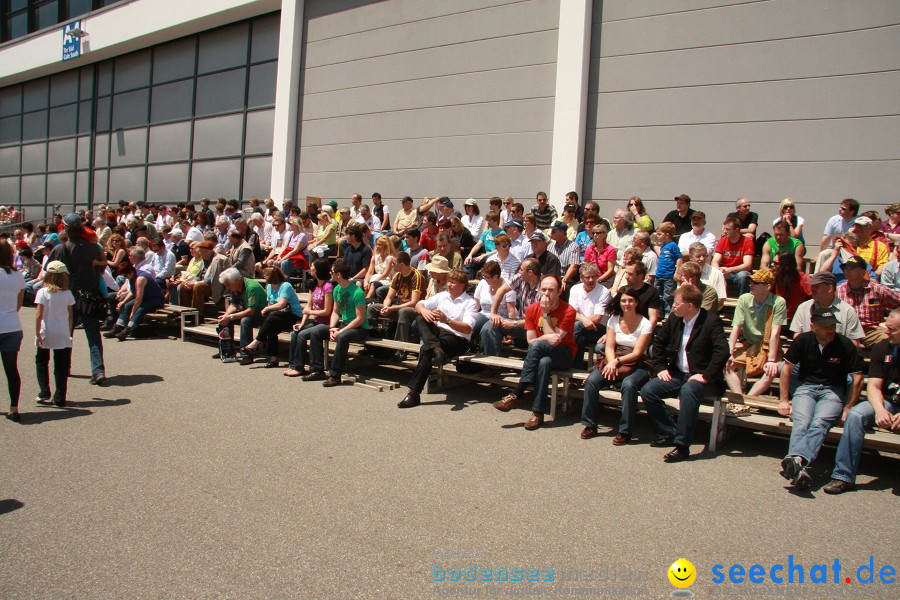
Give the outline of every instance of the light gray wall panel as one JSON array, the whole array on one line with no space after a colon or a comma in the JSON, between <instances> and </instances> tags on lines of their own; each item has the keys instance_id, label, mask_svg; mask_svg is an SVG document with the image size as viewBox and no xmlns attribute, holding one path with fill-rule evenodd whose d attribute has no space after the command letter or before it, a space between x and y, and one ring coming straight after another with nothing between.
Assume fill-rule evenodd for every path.
<instances>
[{"instance_id":1,"label":"light gray wall panel","mask_svg":"<svg viewBox=\"0 0 900 600\"><path fill-rule=\"evenodd\" d=\"M551 30L439 47L408 52L398 55L379 56L369 59L361 59L307 70L304 88L308 94L338 89L349 84L354 88L382 83L415 80L425 77L436 77L476 71L483 71L521 66L525 55L530 64L554 64L556 60L557 42L557 31Z\"/></svg>"},{"instance_id":2,"label":"light gray wall panel","mask_svg":"<svg viewBox=\"0 0 900 600\"><path fill-rule=\"evenodd\" d=\"M306 3L307 32L295 194L345 198L357 190L378 190L385 199L440 194L461 198L519 194L532 199L537 187L547 187L551 155L559 1L460 0L450 3L389 0L377 3L311 1Z\"/></svg>"},{"instance_id":3,"label":"light gray wall panel","mask_svg":"<svg viewBox=\"0 0 900 600\"><path fill-rule=\"evenodd\" d=\"M109 196L111 201L118 201L118 199L124 199L129 202L136 202L144 199L145 193L145 168L142 166L128 168L110 169L109 174Z\"/></svg>"},{"instance_id":4,"label":"light gray wall panel","mask_svg":"<svg viewBox=\"0 0 900 600\"><path fill-rule=\"evenodd\" d=\"M81 169L86 169L90 167L90 155L91 149L90 140L90 136L83 136L78 138L77 143L77 161L76 168Z\"/></svg>"},{"instance_id":5,"label":"light gray wall panel","mask_svg":"<svg viewBox=\"0 0 900 600\"><path fill-rule=\"evenodd\" d=\"M78 70L73 70L57 74L51 77L50 88L50 107L64 104L78 101L79 86Z\"/></svg>"},{"instance_id":6,"label":"light gray wall panel","mask_svg":"<svg viewBox=\"0 0 900 600\"><path fill-rule=\"evenodd\" d=\"M258 157L245 159L244 164L244 170L243 189L240 198L261 197L268 196L271 184L271 176L272 158L270 157Z\"/></svg>"},{"instance_id":7,"label":"light gray wall panel","mask_svg":"<svg viewBox=\"0 0 900 600\"><path fill-rule=\"evenodd\" d=\"M237 197L240 192L239 188L241 161L237 160L198 162L193 163L191 186L191 198L196 199L203 197L223 197L230 198Z\"/></svg>"},{"instance_id":8,"label":"light gray wall panel","mask_svg":"<svg viewBox=\"0 0 900 600\"><path fill-rule=\"evenodd\" d=\"M892 0L864 0L853 2L842 0L794 0L788 1L750 3L721 9L684 12L608 23L601 37L591 39L595 50L599 44L603 56L615 56L711 46L737 44L835 33L881 26L888 22L900 23L900 4Z\"/></svg>"},{"instance_id":9,"label":"light gray wall panel","mask_svg":"<svg viewBox=\"0 0 900 600\"><path fill-rule=\"evenodd\" d=\"M340 204L355 191L378 191L391 201L409 195L418 200L426 196L446 195L457 200L462 200L471 197L486 199L494 195L503 197L510 195L523 201L529 208L537 190L549 188L550 169L548 165L535 167L488 167L392 170L388 171L356 171L348 173L346 177L336 177L331 173L303 174L301 184L303 195L312 195L327 198L337 198ZM389 204L394 212L399 207L394 201ZM482 214L486 212L487 202L481 202ZM472 194L472 190L485 190L478 194Z\"/></svg>"},{"instance_id":10,"label":"light gray wall panel","mask_svg":"<svg viewBox=\"0 0 900 600\"><path fill-rule=\"evenodd\" d=\"M19 204L19 176L14 177L0 177L0 197L4 198L7 203L14 204Z\"/></svg>"},{"instance_id":11,"label":"light gray wall panel","mask_svg":"<svg viewBox=\"0 0 900 600\"><path fill-rule=\"evenodd\" d=\"M7 175L17 175L20 171L20 149L17 145L12 147L0 148L0 176Z\"/></svg>"},{"instance_id":12,"label":"light gray wall panel","mask_svg":"<svg viewBox=\"0 0 900 600\"><path fill-rule=\"evenodd\" d=\"M112 138L112 145L110 155L110 165L115 166L141 164L146 163L147 130L143 128L128 130L118 130L113 133Z\"/></svg>"},{"instance_id":13,"label":"light gray wall panel","mask_svg":"<svg viewBox=\"0 0 900 600\"><path fill-rule=\"evenodd\" d=\"M4 88L0 91L0 117L4 117L19 114L22 110L22 87L17 85Z\"/></svg>"},{"instance_id":14,"label":"light gray wall panel","mask_svg":"<svg viewBox=\"0 0 900 600\"><path fill-rule=\"evenodd\" d=\"M76 173L75 192L75 203L79 206L85 206L90 202L89 191L90 171L79 171Z\"/></svg>"},{"instance_id":15,"label":"light gray wall panel","mask_svg":"<svg viewBox=\"0 0 900 600\"><path fill-rule=\"evenodd\" d=\"M106 203L118 201L119 197L114 199L108 195L107 191L108 185L108 171L101 169L95 169L93 173L94 182L93 187L93 203Z\"/></svg>"},{"instance_id":16,"label":"light gray wall panel","mask_svg":"<svg viewBox=\"0 0 900 600\"><path fill-rule=\"evenodd\" d=\"M598 126L602 128L611 127L763 121L781 121L799 119L826 119L894 114L900 104L900 70L884 73L714 86L671 88L623 92L607 92L592 100L592 106L602 106Z\"/></svg>"},{"instance_id":17,"label":"light gray wall panel","mask_svg":"<svg viewBox=\"0 0 900 600\"><path fill-rule=\"evenodd\" d=\"M186 163L179 164L152 166L148 168L147 193L147 199L152 202L177 203L187 199L188 187L188 171L190 166Z\"/></svg>"},{"instance_id":18,"label":"light gray wall panel","mask_svg":"<svg viewBox=\"0 0 900 600\"><path fill-rule=\"evenodd\" d=\"M423 2L419 0L392 0L390 10L384 10L380 2L374 1L368 4L362 4L353 0L314 0L306 2L304 13L308 21L307 38L311 42L384 28L401 24L425 21L454 13L483 9L487 7L521 3L521 0L456 0L452 2ZM544 0L532 0L538 4Z\"/></svg>"},{"instance_id":19,"label":"light gray wall panel","mask_svg":"<svg viewBox=\"0 0 900 600\"><path fill-rule=\"evenodd\" d=\"M239 155L241 151L241 137L243 122L243 115L237 114L209 119L196 120L194 130L194 138L193 155L194 159Z\"/></svg>"},{"instance_id":20,"label":"light gray wall panel","mask_svg":"<svg viewBox=\"0 0 900 600\"><path fill-rule=\"evenodd\" d=\"M345 143L349 142L438 137L457 135L475 135L524 131L552 131L554 98L539 98L500 102L488 102L481 104L474 111L472 105L437 107L305 121L303 125L303 146Z\"/></svg>"},{"instance_id":21,"label":"light gray wall panel","mask_svg":"<svg viewBox=\"0 0 900 600\"><path fill-rule=\"evenodd\" d=\"M353 61L366 61L372 57L386 57L390 55L424 49L433 49L458 45L468 45L477 40L499 39L513 41L513 36L541 31L555 31L558 18L558 5L554 2L527 2L448 15L431 21L440 23L440 27L434 27L432 22L415 22L363 32L353 35L353 44L348 44L345 36L308 44L307 68ZM448 3L448 8L453 8L453 3Z\"/></svg>"},{"instance_id":22,"label":"light gray wall panel","mask_svg":"<svg viewBox=\"0 0 900 600\"><path fill-rule=\"evenodd\" d=\"M149 158L150 162L163 162L188 159L190 155L191 126L189 122L154 126L150 128L150 145Z\"/></svg>"},{"instance_id":23,"label":"light gray wall panel","mask_svg":"<svg viewBox=\"0 0 900 600\"><path fill-rule=\"evenodd\" d=\"M46 175L30 175L21 177L21 203L24 205L42 205L45 203L46 189Z\"/></svg>"},{"instance_id":24,"label":"light gray wall panel","mask_svg":"<svg viewBox=\"0 0 900 600\"><path fill-rule=\"evenodd\" d=\"M552 97L555 92L555 65L541 65L536 66L440 77L423 81L410 81L371 86L362 90L329 92L304 96L303 120L338 116L415 109L462 104L516 100L524 98Z\"/></svg>"},{"instance_id":25,"label":"light gray wall panel","mask_svg":"<svg viewBox=\"0 0 900 600\"><path fill-rule=\"evenodd\" d=\"M47 143L39 143L22 146L22 173L44 172L46 170L47 150Z\"/></svg>"},{"instance_id":26,"label":"light gray wall panel","mask_svg":"<svg viewBox=\"0 0 900 600\"><path fill-rule=\"evenodd\" d=\"M244 149L245 154L256 154L271 153L273 144L274 110L249 112L247 115L245 148Z\"/></svg>"},{"instance_id":27,"label":"light gray wall panel","mask_svg":"<svg viewBox=\"0 0 900 600\"><path fill-rule=\"evenodd\" d=\"M48 171L55 171L74 170L75 166L76 150L76 141L73 137L72 139L53 141L48 144Z\"/></svg>"},{"instance_id":28,"label":"light gray wall panel","mask_svg":"<svg viewBox=\"0 0 900 600\"><path fill-rule=\"evenodd\" d=\"M600 91L648 89L810 77L819 77L890 70L897 68L897 58L900 54L900 25L876 29L824 36L782 40L762 43L700 48L677 51L605 58L600 58Z\"/></svg>"},{"instance_id":29,"label":"light gray wall panel","mask_svg":"<svg viewBox=\"0 0 900 600\"><path fill-rule=\"evenodd\" d=\"M0 144L18 143L21 139L22 116L11 116L9 117L0 119Z\"/></svg>"},{"instance_id":30,"label":"light gray wall panel","mask_svg":"<svg viewBox=\"0 0 900 600\"><path fill-rule=\"evenodd\" d=\"M107 167L109 164L109 134L99 134L95 136L94 147L94 167Z\"/></svg>"},{"instance_id":31,"label":"light gray wall panel","mask_svg":"<svg viewBox=\"0 0 900 600\"><path fill-rule=\"evenodd\" d=\"M47 203L51 205L62 204L64 209L71 210L74 202L75 184L75 172L67 173L52 173L47 176Z\"/></svg>"},{"instance_id":32,"label":"light gray wall panel","mask_svg":"<svg viewBox=\"0 0 900 600\"><path fill-rule=\"evenodd\" d=\"M306 149L300 166L302 172L313 172L348 169L359 170L375 170L396 168L399 163L406 169L505 166L509 164L510 153L515 149L516 163L521 166L547 164L547 149L552 143L552 132L473 136L418 139L323 146Z\"/></svg>"},{"instance_id":33,"label":"light gray wall panel","mask_svg":"<svg viewBox=\"0 0 900 600\"><path fill-rule=\"evenodd\" d=\"M848 3L831 0L736 2L708 0L635 1L597 0L594 4L584 195L612 208L624 207L624 198L640 195L657 221L674 206L673 196L686 192L717 226L739 196L750 197L764 230L770 230L780 199L794 197L807 224L807 239L815 239L842 197L855 197L866 207L881 210L894 199L900 180L900 42L900 4L886 0Z\"/></svg>"}]
</instances>

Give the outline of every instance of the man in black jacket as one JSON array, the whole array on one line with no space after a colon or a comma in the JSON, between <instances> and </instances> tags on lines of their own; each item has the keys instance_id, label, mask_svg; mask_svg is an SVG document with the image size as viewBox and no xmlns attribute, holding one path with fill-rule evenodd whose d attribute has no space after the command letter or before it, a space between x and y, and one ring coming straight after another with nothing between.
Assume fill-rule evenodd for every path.
<instances>
[{"instance_id":1,"label":"man in black jacket","mask_svg":"<svg viewBox=\"0 0 900 600\"><path fill-rule=\"evenodd\" d=\"M687 284L675 291L672 313L666 322L658 328L654 336L650 369L657 375L642 387L640 394L645 403L651 423L658 436L650 445L656 447L676 446L663 457L666 462L678 462L689 458L689 448L697 422L700 403L706 386L711 385L716 389L722 389L724 367L730 355L728 342L720 317L701 308L702 294L697 287ZM681 402L676 427L668 413L663 398L677 396Z\"/></svg>"}]
</instances>

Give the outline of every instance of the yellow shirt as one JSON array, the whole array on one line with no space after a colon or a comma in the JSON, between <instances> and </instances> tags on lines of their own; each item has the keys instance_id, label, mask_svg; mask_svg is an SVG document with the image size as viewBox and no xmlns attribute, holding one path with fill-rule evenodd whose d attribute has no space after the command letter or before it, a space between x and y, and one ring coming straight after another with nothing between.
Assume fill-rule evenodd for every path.
<instances>
[{"instance_id":1,"label":"yellow shirt","mask_svg":"<svg viewBox=\"0 0 900 600\"><path fill-rule=\"evenodd\" d=\"M865 245L859 245L857 248L857 254L865 260L872 266L873 270L877 271L889 262L889 255L887 245L881 241L872 239Z\"/></svg>"}]
</instances>

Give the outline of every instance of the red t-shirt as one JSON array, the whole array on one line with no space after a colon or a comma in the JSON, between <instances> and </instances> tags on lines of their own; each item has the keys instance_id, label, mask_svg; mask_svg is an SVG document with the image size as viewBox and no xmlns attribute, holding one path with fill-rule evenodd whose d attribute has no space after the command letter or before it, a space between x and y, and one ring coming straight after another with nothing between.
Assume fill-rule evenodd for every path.
<instances>
[{"instance_id":1,"label":"red t-shirt","mask_svg":"<svg viewBox=\"0 0 900 600\"><path fill-rule=\"evenodd\" d=\"M754 252L754 248L753 241L748 237L742 235L737 243L732 244L728 238L723 236L716 245L715 252L722 253L722 258L719 266L728 268L738 266L743 263L743 256L748 255L753 256Z\"/></svg>"},{"instance_id":2,"label":"red t-shirt","mask_svg":"<svg viewBox=\"0 0 900 600\"><path fill-rule=\"evenodd\" d=\"M573 359L575 356L577 348L574 338L574 326L576 318L575 310L566 302L560 301L558 306L550 315L552 325L562 331L566 332L562 340L562 344L570 349ZM532 304L526 309L525 318L525 329L537 331L539 338L543 333L543 316L539 301Z\"/></svg>"}]
</instances>

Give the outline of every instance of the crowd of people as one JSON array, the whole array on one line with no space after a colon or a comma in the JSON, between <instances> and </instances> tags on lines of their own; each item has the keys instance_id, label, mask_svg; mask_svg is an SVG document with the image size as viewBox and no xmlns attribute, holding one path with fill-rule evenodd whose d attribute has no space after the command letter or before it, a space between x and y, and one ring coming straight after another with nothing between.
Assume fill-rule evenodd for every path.
<instances>
[{"instance_id":1,"label":"crowd of people","mask_svg":"<svg viewBox=\"0 0 900 600\"><path fill-rule=\"evenodd\" d=\"M302 207L252 199L244 210L236 199L172 205L126 203L55 217L50 224L22 224L0 246L0 343L11 398L10 419L17 420L20 383L15 361L22 337L16 313L27 298L37 308L36 368L41 400L64 406L74 324L79 322L88 340L93 384L105 382L101 336L125 341L136 333L145 315L167 303L214 311L221 344L215 358L248 366L262 353L267 368L279 367L279 334L291 331L286 376L335 387L344 381L349 345L378 335L401 342L420 341L418 361L399 408L416 407L432 367L464 354L499 356L519 346L525 356L518 387L493 404L501 412L525 405L527 389L532 388L527 431L540 428L549 409L547 390L553 370L588 369L582 413L582 439L597 437L601 389L620 389L623 415L611 443L619 447L632 443L639 399L643 401L656 436L650 445L668 448L666 463L688 459L703 395L732 391L761 396L778 380L779 412L795 421L781 473L800 490L810 486L809 470L830 426L845 425L829 493L852 489L866 427L900 428L899 378L891 364L900 354L900 203L886 207L887 220L847 198L828 222L815 257L808 250L797 204L785 198L767 230L747 198L739 198L721 226L711 226L685 193L674 198L675 207L656 224L639 197L601 211L598 201L580 202L576 192L567 194L560 214L541 191L530 208L510 197L489 199L484 216L475 198L457 205L449 198L404 199L394 215L376 192L368 205L358 193L343 207L336 201ZM719 314L728 296L734 299L734 313L728 333ZM49 394L49 350L53 350L56 393ZM678 397L678 420L673 422L663 400ZM867 402L860 402L865 357L868 361ZM404 361L407 353L397 350L380 358ZM325 367L325 344L333 344L331 362ZM297 290L310 292L304 307ZM812 276L803 266L815 258ZM748 409L734 404L734 415Z\"/></svg>"}]
</instances>

